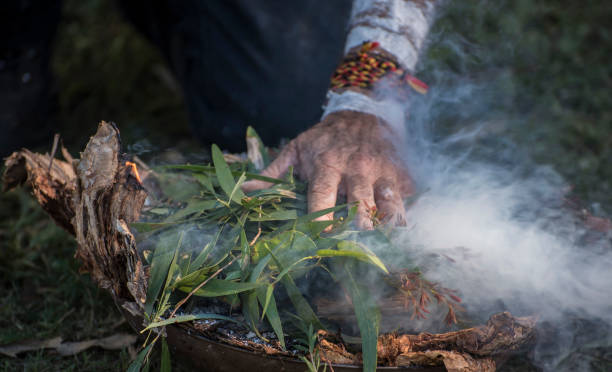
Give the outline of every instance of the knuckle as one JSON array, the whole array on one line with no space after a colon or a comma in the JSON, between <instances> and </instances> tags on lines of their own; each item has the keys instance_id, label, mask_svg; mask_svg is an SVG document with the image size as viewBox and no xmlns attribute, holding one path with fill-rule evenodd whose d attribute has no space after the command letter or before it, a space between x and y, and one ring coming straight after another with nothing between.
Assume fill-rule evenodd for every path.
<instances>
[{"instance_id":1,"label":"knuckle","mask_svg":"<svg viewBox=\"0 0 612 372\"><path fill-rule=\"evenodd\" d=\"M362 174L368 174L371 172L376 172L377 167L374 167L374 161L373 157L363 153L355 153L350 156L349 161L349 167L355 172Z\"/></svg>"}]
</instances>

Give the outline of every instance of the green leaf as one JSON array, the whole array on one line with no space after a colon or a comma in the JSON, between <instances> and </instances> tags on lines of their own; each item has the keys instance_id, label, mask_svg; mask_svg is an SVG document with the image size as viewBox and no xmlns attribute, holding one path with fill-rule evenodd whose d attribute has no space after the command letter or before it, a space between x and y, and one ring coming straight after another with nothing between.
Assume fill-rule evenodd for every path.
<instances>
[{"instance_id":1,"label":"green leaf","mask_svg":"<svg viewBox=\"0 0 612 372\"><path fill-rule=\"evenodd\" d=\"M246 181L245 173L242 173L239 178L230 195L229 194L229 199L233 200L240 204L242 200L245 196L241 189L241 185ZM238 194L239 196L241 193L242 197L238 198Z\"/></svg>"},{"instance_id":2,"label":"green leaf","mask_svg":"<svg viewBox=\"0 0 612 372\"><path fill-rule=\"evenodd\" d=\"M323 326L308 302L303 296L290 274L287 274L282 278L281 282L285 288L288 295L292 303L300 318L306 322L312 324L319 329L323 329Z\"/></svg>"},{"instance_id":3,"label":"green leaf","mask_svg":"<svg viewBox=\"0 0 612 372\"><path fill-rule=\"evenodd\" d=\"M141 333L154 328L165 326L173 324L191 321L205 319L215 319L229 321L242 325L246 327L246 324L237 320L234 318L212 313L199 313L195 314L190 314L186 315L176 316L172 318L150 323L147 327L142 330Z\"/></svg>"},{"instance_id":4,"label":"green leaf","mask_svg":"<svg viewBox=\"0 0 612 372\"><path fill-rule=\"evenodd\" d=\"M259 277L272 257L269 253L268 255L259 260L259 261L256 265L251 272L249 279L249 282L256 282Z\"/></svg>"},{"instance_id":5,"label":"green leaf","mask_svg":"<svg viewBox=\"0 0 612 372\"><path fill-rule=\"evenodd\" d=\"M241 301L243 314L250 324L252 330L259 336L260 336L257 326L259 322L259 308L256 291L250 291L241 295Z\"/></svg>"},{"instance_id":6,"label":"green leaf","mask_svg":"<svg viewBox=\"0 0 612 372\"><path fill-rule=\"evenodd\" d=\"M280 227L275 231L273 235L277 235L288 230L293 228L297 225L303 223L307 223L317 218L327 214L331 212L335 212L343 209L347 206L345 205L340 205L304 215L297 218L296 220L290 221Z\"/></svg>"},{"instance_id":7,"label":"green leaf","mask_svg":"<svg viewBox=\"0 0 612 372\"><path fill-rule=\"evenodd\" d=\"M179 210L175 213L169 216L164 222L174 222L195 213L201 212L219 207L221 205L218 201L209 199L205 200L193 198L194 199L189 200L187 206L184 208Z\"/></svg>"},{"instance_id":8,"label":"green leaf","mask_svg":"<svg viewBox=\"0 0 612 372\"><path fill-rule=\"evenodd\" d=\"M219 279L211 279L206 285L194 293L196 296L205 297L216 297L239 293L255 289L263 285L262 283L253 283L235 282ZM178 286L180 291L188 293L195 287L192 286Z\"/></svg>"},{"instance_id":9,"label":"green leaf","mask_svg":"<svg viewBox=\"0 0 612 372\"><path fill-rule=\"evenodd\" d=\"M201 173L192 173L192 176L208 191L214 196L216 197L216 193L212 182L209 176L206 175Z\"/></svg>"},{"instance_id":10,"label":"green leaf","mask_svg":"<svg viewBox=\"0 0 612 372\"><path fill-rule=\"evenodd\" d=\"M388 275L388 271L384 264L375 254L365 247L354 241L340 241L337 245L339 250L327 249L321 249L316 252L316 255L322 257L350 257L373 265L379 268Z\"/></svg>"},{"instance_id":11,"label":"green leaf","mask_svg":"<svg viewBox=\"0 0 612 372\"><path fill-rule=\"evenodd\" d=\"M143 366L145 359L154 345L154 343L150 343L149 345L139 352L137 356L134 361L130 364L127 370L127 372L140 372Z\"/></svg>"},{"instance_id":12,"label":"green leaf","mask_svg":"<svg viewBox=\"0 0 612 372\"><path fill-rule=\"evenodd\" d=\"M265 294L265 300L262 304L262 314L261 319L262 317L262 320L265 315L274 291L274 285L270 283L267 287Z\"/></svg>"},{"instance_id":13,"label":"green leaf","mask_svg":"<svg viewBox=\"0 0 612 372\"><path fill-rule=\"evenodd\" d=\"M377 342L379 330L380 318L380 311L374 300L374 296L367 290L367 288L356 281L352 271L354 264L346 262L342 266L344 275L339 276L343 285L348 291L352 301L359 328L362 341L363 367L363 371L375 371L377 364Z\"/></svg>"},{"instance_id":14,"label":"green leaf","mask_svg":"<svg viewBox=\"0 0 612 372\"><path fill-rule=\"evenodd\" d=\"M245 197L245 196L241 189L234 190L236 186L236 183L233 177L230 169L224 159L221 151L217 145L213 144L212 147L212 157L218 182L223 190L230 199L240 204L241 199Z\"/></svg>"},{"instance_id":15,"label":"green leaf","mask_svg":"<svg viewBox=\"0 0 612 372\"><path fill-rule=\"evenodd\" d=\"M242 253L242 257L240 265L242 271L246 270L248 263L249 265L250 259L250 248L249 243L246 237L246 234L244 229L242 229L240 235L240 248Z\"/></svg>"},{"instance_id":16,"label":"green leaf","mask_svg":"<svg viewBox=\"0 0 612 372\"><path fill-rule=\"evenodd\" d=\"M169 209L167 208L153 208L149 210L148 213L150 213L158 215L165 215L169 213Z\"/></svg>"},{"instance_id":17,"label":"green leaf","mask_svg":"<svg viewBox=\"0 0 612 372\"><path fill-rule=\"evenodd\" d=\"M175 201L184 202L188 200L192 197L199 194L201 189L200 185L191 177L188 175L176 173L158 173L156 178L159 182L160 187L162 190L164 195Z\"/></svg>"},{"instance_id":18,"label":"green leaf","mask_svg":"<svg viewBox=\"0 0 612 372\"><path fill-rule=\"evenodd\" d=\"M257 216L250 217L250 221L272 221L291 220L295 220L297 217L297 211L293 209L288 209L286 210L276 210L266 214L263 214L261 217Z\"/></svg>"},{"instance_id":19,"label":"green leaf","mask_svg":"<svg viewBox=\"0 0 612 372\"><path fill-rule=\"evenodd\" d=\"M248 142L250 139L254 139L256 141L259 152L261 155L263 162L264 169L269 163L270 163L268 153L265 147L263 142L254 129L250 126L247 127L246 136Z\"/></svg>"},{"instance_id":20,"label":"green leaf","mask_svg":"<svg viewBox=\"0 0 612 372\"><path fill-rule=\"evenodd\" d=\"M162 236L159 241L153 254L145 306L145 313L151 315L153 311L153 306L162 287L167 277L168 271L177 249L177 243L178 239L175 233L167 236Z\"/></svg>"},{"instance_id":21,"label":"green leaf","mask_svg":"<svg viewBox=\"0 0 612 372\"><path fill-rule=\"evenodd\" d=\"M209 254L212 250L216 246L220 236L225 226L219 228L212 241L208 242L192 263L191 266L197 270L202 266L208 257Z\"/></svg>"},{"instance_id":22,"label":"green leaf","mask_svg":"<svg viewBox=\"0 0 612 372\"><path fill-rule=\"evenodd\" d=\"M181 231L179 234L178 240L171 263L169 267L167 276L166 281L164 286L164 290L168 289L172 286L172 282L174 279L174 274L178 272L179 266L178 268L177 261L178 257L184 236L184 231Z\"/></svg>"},{"instance_id":23,"label":"green leaf","mask_svg":"<svg viewBox=\"0 0 612 372\"><path fill-rule=\"evenodd\" d=\"M209 173L215 173L215 167L210 166L206 165L190 165L167 165L155 167L161 169L167 169L188 170L196 172ZM260 175L259 174L246 172L245 175L247 179L253 179L271 183L276 184L289 184L290 182L283 180ZM233 176L237 177L244 172L239 171L230 171Z\"/></svg>"},{"instance_id":24,"label":"green leaf","mask_svg":"<svg viewBox=\"0 0 612 372\"><path fill-rule=\"evenodd\" d=\"M156 223L138 222L134 222L130 224L130 228L139 233L144 233L153 231L166 227L173 225L173 223Z\"/></svg>"},{"instance_id":25,"label":"green leaf","mask_svg":"<svg viewBox=\"0 0 612 372\"><path fill-rule=\"evenodd\" d=\"M163 337L162 340L162 346L161 363L160 372L171 372L171 365L170 352L165 337Z\"/></svg>"},{"instance_id":26,"label":"green leaf","mask_svg":"<svg viewBox=\"0 0 612 372\"><path fill-rule=\"evenodd\" d=\"M280 344L283 349L285 348L285 342L282 324L273 294L270 295L270 299L267 301L268 291L267 289L264 293L264 289L265 288L261 287L256 290L259 302L268 303L268 305L263 307L265 308L264 313L270 325L273 329L278 339Z\"/></svg>"}]
</instances>

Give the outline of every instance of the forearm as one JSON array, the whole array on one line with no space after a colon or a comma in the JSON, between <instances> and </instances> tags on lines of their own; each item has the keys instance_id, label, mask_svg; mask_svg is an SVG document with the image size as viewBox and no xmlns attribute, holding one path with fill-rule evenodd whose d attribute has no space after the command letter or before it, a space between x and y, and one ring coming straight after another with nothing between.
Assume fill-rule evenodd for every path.
<instances>
[{"instance_id":1,"label":"forearm","mask_svg":"<svg viewBox=\"0 0 612 372\"><path fill-rule=\"evenodd\" d=\"M346 55L355 54L365 42L376 42L380 45L373 52L375 57L382 54L404 71L407 77L412 77L407 73L412 73L427 35L433 17L436 1L420 0L355 0L353 6L345 50ZM331 113L344 110L349 110L363 112L375 115L389 122L396 122L403 117L403 105L390 104L389 100L393 101L393 97L375 96L373 86L366 89L355 86L339 88L332 86L328 94L328 102L323 117Z\"/></svg>"}]
</instances>

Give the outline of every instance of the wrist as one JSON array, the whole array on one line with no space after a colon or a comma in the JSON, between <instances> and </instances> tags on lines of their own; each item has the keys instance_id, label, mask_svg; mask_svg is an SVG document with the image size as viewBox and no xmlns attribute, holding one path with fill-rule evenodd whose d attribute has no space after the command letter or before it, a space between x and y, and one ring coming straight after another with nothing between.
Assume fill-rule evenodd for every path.
<instances>
[{"instance_id":1,"label":"wrist","mask_svg":"<svg viewBox=\"0 0 612 372\"><path fill-rule=\"evenodd\" d=\"M377 116L393 126L403 124L406 101L413 90L423 94L428 90L426 85L408 73L407 69L403 68L393 55L380 48L378 42L367 42L351 49L336 69L331 79L330 89L327 96L328 100L323 117L334 112L347 110L367 113Z\"/></svg>"},{"instance_id":2,"label":"wrist","mask_svg":"<svg viewBox=\"0 0 612 372\"><path fill-rule=\"evenodd\" d=\"M345 90L341 92L335 92L330 90L327 95L328 100L323 112L322 119L331 114L342 111L354 111L372 115L381 119L392 127L402 127L405 117L404 108L399 102L390 99L382 100L378 100L369 95L357 91L349 90Z\"/></svg>"}]
</instances>

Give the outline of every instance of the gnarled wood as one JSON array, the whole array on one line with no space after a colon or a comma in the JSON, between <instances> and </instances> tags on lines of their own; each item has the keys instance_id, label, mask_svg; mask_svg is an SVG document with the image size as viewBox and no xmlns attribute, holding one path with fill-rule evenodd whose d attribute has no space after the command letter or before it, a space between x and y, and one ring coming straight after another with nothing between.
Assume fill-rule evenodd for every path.
<instances>
[{"instance_id":1,"label":"gnarled wood","mask_svg":"<svg viewBox=\"0 0 612 372\"><path fill-rule=\"evenodd\" d=\"M128 224L137 220L147 195L144 189L133 173L133 168L126 166L121 153L119 131L113 123L101 122L95 135L91 138L79 160L70 162L51 159L49 155L36 154L25 149L13 154L5 160L4 187L7 190L25 183L32 188L32 192L45 211L51 215L55 222L75 236L78 244L76 255L82 262L82 270L90 273L100 287L108 289L117 298L143 303L146 295L146 280L136 248L135 240L129 229Z\"/></svg>"}]
</instances>

